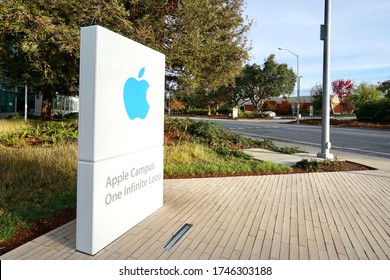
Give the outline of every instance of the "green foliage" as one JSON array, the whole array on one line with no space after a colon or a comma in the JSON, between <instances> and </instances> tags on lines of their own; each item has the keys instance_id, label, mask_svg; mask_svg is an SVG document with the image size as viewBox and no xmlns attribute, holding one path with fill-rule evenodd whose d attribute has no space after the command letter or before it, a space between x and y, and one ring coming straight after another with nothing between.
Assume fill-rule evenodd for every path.
<instances>
[{"instance_id":1,"label":"green foliage","mask_svg":"<svg viewBox=\"0 0 390 280\"><path fill-rule=\"evenodd\" d=\"M201 175L212 174L225 175L229 174L231 175L248 172L268 172L272 171L277 172L287 172L291 171L291 168L270 162L261 162L247 158L221 154L210 148L205 145L194 143L185 143L187 144L176 146L166 146L165 148L164 175L171 177L180 176L184 174L193 175Z\"/></svg>"},{"instance_id":2,"label":"green foliage","mask_svg":"<svg viewBox=\"0 0 390 280\"><path fill-rule=\"evenodd\" d=\"M186 114L194 116L206 116L208 113L208 111L204 109L187 109L185 112Z\"/></svg>"},{"instance_id":3,"label":"green foliage","mask_svg":"<svg viewBox=\"0 0 390 280\"><path fill-rule=\"evenodd\" d=\"M239 117L250 118L254 118L255 115L253 111L243 111L239 110L238 113ZM257 112L260 114L261 114L261 111Z\"/></svg>"},{"instance_id":4,"label":"green foliage","mask_svg":"<svg viewBox=\"0 0 390 280\"><path fill-rule=\"evenodd\" d=\"M252 22L243 16L244 0L225 0L203 1L184 0L178 1L155 0L133 1L124 0L114 1L92 0L88 1L62 0L38 0L32 1L16 0L0 1L0 69L6 68L9 78L15 81L24 81L37 91L42 91L47 109L43 111L45 115L50 116L49 101L51 96L58 92L63 95L78 94L79 71L80 27L95 25L100 25L164 53L166 57L167 86L174 84L175 90L193 92L199 89L207 89L211 92L233 80L240 70L242 65L249 57L249 47L247 41L247 34Z\"/></svg>"},{"instance_id":5,"label":"green foliage","mask_svg":"<svg viewBox=\"0 0 390 280\"><path fill-rule=\"evenodd\" d=\"M223 85L228 84L239 71L243 62L247 60L248 56L248 51L246 34L249 29L251 24L249 20L244 21L243 12L244 1L240 0L226 1L227 0L204 1L183 0L179 2L176 8L172 10L171 16L167 26L164 26L166 38L161 38L164 50L168 52L167 63L168 69L174 72L178 72L179 82L185 89L201 89L208 88L209 91L213 91ZM164 46L170 41L169 47ZM165 3L167 1L157 1Z\"/></svg>"},{"instance_id":6,"label":"green foliage","mask_svg":"<svg viewBox=\"0 0 390 280\"><path fill-rule=\"evenodd\" d=\"M374 121L378 122L383 121L390 121L390 100L388 99L384 99L384 100L373 102L366 103L361 105L356 112L356 116L359 121Z\"/></svg>"},{"instance_id":7,"label":"green foliage","mask_svg":"<svg viewBox=\"0 0 390 280\"><path fill-rule=\"evenodd\" d=\"M323 91L323 87L322 84L316 84L316 85L312 87L311 92L313 107L313 109L315 114L321 114L322 112Z\"/></svg>"},{"instance_id":8,"label":"green foliage","mask_svg":"<svg viewBox=\"0 0 390 280\"><path fill-rule=\"evenodd\" d=\"M271 139L267 138L261 140L249 138L221 129L219 125L213 122L207 121L196 121L188 119L176 118L178 119L166 118L165 121L165 134L170 133L170 139L177 139L172 143L165 143L168 144L175 145L184 139L187 141L205 144L218 153L222 155L231 156L241 158L246 158L247 155L237 150L251 148L263 148L289 154L300 153L305 153L306 151L296 147L279 147L275 145Z\"/></svg>"},{"instance_id":9,"label":"green foliage","mask_svg":"<svg viewBox=\"0 0 390 280\"><path fill-rule=\"evenodd\" d=\"M302 159L301 161L297 162L296 166L305 170L310 171L317 171L321 169L321 163L319 161L306 159Z\"/></svg>"},{"instance_id":10,"label":"green foliage","mask_svg":"<svg viewBox=\"0 0 390 280\"><path fill-rule=\"evenodd\" d=\"M73 144L71 145L59 145L48 148L34 147L29 146L17 149L3 146L0 146L0 241L9 239L20 229L32 228L38 220L42 222L48 221L65 209L75 209L76 205L76 185L77 163L77 146Z\"/></svg>"},{"instance_id":11,"label":"green foliage","mask_svg":"<svg viewBox=\"0 0 390 280\"><path fill-rule=\"evenodd\" d=\"M337 160L337 158L333 160L316 161L318 160L302 159L301 161L297 162L296 167L298 167L307 171L316 171L325 170L331 168L335 166L340 166L341 164L341 162Z\"/></svg>"},{"instance_id":12,"label":"green foliage","mask_svg":"<svg viewBox=\"0 0 390 280\"><path fill-rule=\"evenodd\" d=\"M226 149L233 150L254 147L258 147L262 146L262 141L248 138L232 133L222 129L216 124L212 122L206 121L198 121L200 122L195 122L190 126L188 127L188 131L197 142L203 143L208 145L217 151L227 154ZM233 155L236 153L230 153Z\"/></svg>"},{"instance_id":13,"label":"green foliage","mask_svg":"<svg viewBox=\"0 0 390 280\"><path fill-rule=\"evenodd\" d=\"M361 83L355 90L354 88L354 94L348 96L347 98L351 101L352 101L356 108L358 108L365 104L372 102L376 102L382 99L384 95L383 94L380 90L378 90L376 86L365 83Z\"/></svg>"},{"instance_id":14,"label":"green foliage","mask_svg":"<svg viewBox=\"0 0 390 280\"><path fill-rule=\"evenodd\" d=\"M282 147L278 147L274 150L285 154L292 154L303 153L307 153L307 151L295 146L290 147L288 146L284 146Z\"/></svg>"},{"instance_id":15,"label":"green foliage","mask_svg":"<svg viewBox=\"0 0 390 280\"><path fill-rule=\"evenodd\" d=\"M24 130L30 127L31 127L31 122L27 122L26 124L23 120L16 120L0 119L0 137L4 135L11 134L15 132Z\"/></svg>"},{"instance_id":16,"label":"green foliage","mask_svg":"<svg viewBox=\"0 0 390 280\"><path fill-rule=\"evenodd\" d=\"M51 145L47 147L42 147L43 142L36 146L27 145L16 148L0 145L0 242L9 240L21 229L33 228L37 222L48 222L63 210L76 208L77 145L74 143L62 145ZM248 139L222 130L212 123L206 122L199 123L186 119L177 119L165 118L165 135L169 135L174 140L170 143L165 143L164 174L168 176L204 175L209 174L229 175L258 172L290 172L291 168L270 162L258 162L238 149L258 146L265 147L274 147L272 141L268 139L261 141ZM31 126L18 126L17 130L27 131L25 139L29 134L45 138L52 131L56 131L55 135L68 133L62 130L73 123L46 123L38 122ZM12 134L14 130L11 126L1 132L2 136ZM23 123L19 121L7 120L10 124ZM20 137L14 137L19 141Z\"/></svg>"},{"instance_id":17,"label":"green foliage","mask_svg":"<svg viewBox=\"0 0 390 280\"><path fill-rule=\"evenodd\" d=\"M293 70L286 64L278 64L275 60L275 55L270 55L262 66L255 64L245 66L240 74L236 79L236 92L240 95L242 100L249 99L255 108L255 116L258 116L258 111L266 98L275 97L282 95L289 95L293 91L296 78Z\"/></svg>"},{"instance_id":18,"label":"green foliage","mask_svg":"<svg viewBox=\"0 0 390 280\"><path fill-rule=\"evenodd\" d=\"M74 121L78 120L79 116L80 115L76 112L71 112L73 113L68 113L64 115L60 114L55 114L53 117L54 120L74 120Z\"/></svg>"},{"instance_id":19,"label":"green foliage","mask_svg":"<svg viewBox=\"0 0 390 280\"><path fill-rule=\"evenodd\" d=\"M227 155L235 157L245 157L242 153L237 151L239 149L262 146L263 141L243 137L239 135L223 130L215 123L208 121L195 121L187 119L177 119L165 118L165 134L169 133L170 137L169 138L172 143L167 143L165 144L175 145L181 143L182 140L199 143L209 146L209 147L222 155Z\"/></svg>"},{"instance_id":20,"label":"green foliage","mask_svg":"<svg viewBox=\"0 0 390 280\"><path fill-rule=\"evenodd\" d=\"M385 97L388 99L390 99L390 80L385 80L387 81L380 82L378 86L378 88L380 91L384 93Z\"/></svg>"},{"instance_id":21,"label":"green foliage","mask_svg":"<svg viewBox=\"0 0 390 280\"><path fill-rule=\"evenodd\" d=\"M269 149L274 151L287 154L306 153L307 153L307 151L295 146L290 146L292 147L287 146L279 147L275 145L271 139L267 138L265 138L261 143L261 148Z\"/></svg>"},{"instance_id":22,"label":"green foliage","mask_svg":"<svg viewBox=\"0 0 390 280\"><path fill-rule=\"evenodd\" d=\"M14 215L8 211L4 209L0 209L0 243L4 241L6 241L12 238L13 236L17 234L18 226L19 228L22 223L22 221L21 221Z\"/></svg>"},{"instance_id":23,"label":"green foliage","mask_svg":"<svg viewBox=\"0 0 390 280\"><path fill-rule=\"evenodd\" d=\"M68 143L77 141L78 137L78 126L77 122L42 122L30 127L13 132L4 134L5 135L0 136L0 143L9 146L23 146L27 144L32 145L48 145Z\"/></svg>"},{"instance_id":24,"label":"green foliage","mask_svg":"<svg viewBox=\"0 0 390 280\"><path fill-rule=\"evenodd\" d=\"M229 114L231 115L233 111L233 107L232 106L228 104L225 104L218 109L218 113L224 115L229 115Z\"/></svg>"}]
</instances>

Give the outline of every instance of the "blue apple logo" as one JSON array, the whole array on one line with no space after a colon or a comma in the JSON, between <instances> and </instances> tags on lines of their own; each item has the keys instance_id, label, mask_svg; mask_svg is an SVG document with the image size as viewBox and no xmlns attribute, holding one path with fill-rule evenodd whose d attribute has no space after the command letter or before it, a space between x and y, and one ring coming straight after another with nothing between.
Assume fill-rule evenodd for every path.
<instances>
[{"instance_id":1,"label":"blue apple logo","mask_svg":"<svg viewBox=\"0 0 390 280\"><path fill-rule=\"evenodd\" d=\"M131 120L136 118L145 119L148 113L150 107L146 100L146 96L147 90L149 86L148 82L145 80L138 80L132 77L125 82L124 88L124 104L128 115ZM141 79L145 71L144 67L139 70L138 79Z\"/></svg>"}]
</instances>

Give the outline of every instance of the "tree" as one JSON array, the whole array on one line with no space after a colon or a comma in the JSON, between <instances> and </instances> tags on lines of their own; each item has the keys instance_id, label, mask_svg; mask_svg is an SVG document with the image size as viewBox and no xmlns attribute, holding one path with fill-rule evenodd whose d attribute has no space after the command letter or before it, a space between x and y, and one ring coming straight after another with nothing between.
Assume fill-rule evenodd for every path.
<instances>
[{"instance_id":1,"label":"tree","mask_svg":"<svg viewBox=\"0 0 390 280\"><path fill-rule=\"evenodd\" d=\"M47 119L51 118L51 100L56 92L66 95L76 95L78 91L79 46L80 26L99 24L107 26L128 36L132 30L131 22L125 20L127 13L117 1L91 1L61 0L52 1L48 0L25 1L19 0L8 0L0 3L0 34L1 38L0 45L0 68L8 70L11 80L26 83L37 91L43 94L42 118Z\"/></svg>"},{"instance_id":2,"label":"tree","mask_svg":"<svg viewBox=\"0 0 390 280\"><path fill-rule=\"evenodd\" d=\"M332 82L332 87L333 93L337 95L340 101L341 109L341 115L343 112L344 107L348 107L350 102L348 101L347 96L352 94L354 86L353 82L350 79L346 80L339 79Z\"/></svg>"},{"instance_id":3,"label":"tree","mask_svg":"<svg viewBox=\"0 0 390 280\"><path fill-rule=\"evenodd\" d=\"M258 116L258 111L262 104L266 96L265 92L260 91L260 74L261 70L260 66L256 64L246 65L243 69L241 73L236 80L236 86L239 93L238 95L243 97L244 100L249 99L254 107L255 116Z\"/></svg>"},{"instance_id":4,"label":"tree","mask_svg":"<svg viewBox=\"0 0 390 280\"><path fill-rule=\"evenodd\" d=\"M384 93L386 98L389 99L390 99L390 80L385 80L387 81L380 82L378 88L380 91Z\"/></svg>"},{"instance_id":5,"label":"tree","mask_svg":"<svg viewBox=\"0 0 390 280\"><path fill-rule=\"evenodd\" d=\"M379 101L379 100L383 98L383 93L379 90L378 90L376 86L362 82L355 90L354 88L353 94L349 96L349 100L351 100L355 106L357 108L366 103Z\"/></svg>"},{"instance_id":6,"label":"tree","mask_svg":"<svg viewBox=\"0 0 390 280\"><path fill-rule=\"evenodd\" d=\"M202 88L212 92L223 85L227 85L238 73L242 65L248 58L248 51L246 33L250 29L250 24L245 24L242 14L244 1L240 0L222 0L204 1L182 0L173 14L168 27L169 32L168 37L172 38L167 48L169 55L167 62L167 68L171 71L177 73L179 84L188 89L197 89Z\"/></svg>"},{"instance_id":7,"label":"tree","mask_svg":"<svg viewBox=\"0 0 390 280\"><path fill-rule=\"evenodd\" d=\"M310 92L312 97L313 108L316 113L317 114L321 114L322 112L323 90L323 88L322 84L317 83L316 85L312 87Z\"/></svg>"},{"instance_id":8,"label":"tree","mask_svg":"<svg viewBox=\"0 0 390 280\"><path fill-rule=\"evenodd\" d=\"M170 103L170 108L172 111L176 111L176 112L178 115L180 110L181 111L185 110L185 104L181 101L176 99L172 99Z\"/></svg>"},{"instance_id":9,"label":"tree","mask_svg":"<svg viewBox=\"0 0 390 280\"><path fill-rule=\"evenodd\" d=\"M177 83L175 88L184 92L194 92L200 89L212 91L220 86L232 81L248 57L247 34L251 24L242 17L244 0L218 0L206 1L178 0L110 0L106 1L100 0L79 1L75 0L38 0L34 1L14 0L0 1L0 68L7 68L15 81L25 81L43 94L47 110L42 110L45 116L50 117L50 101L55 92L67 95L77 94L78 88L80 27L98 24L164 53L166 57L166 70L167 84Z\"/></svg>"},{"instance_id":10,"label":"tree","mask_svg":"<svg viewBox=\"0 0 390 280\"><path fill-rule=\"evenodd\" d=\"M292 91L293 91L296 78L294 71L285 64L279 64L275 61L275 57L272 53L266 60L262 66L256 64L246 65L237 79L236 85L241 94L250 100L254 107L255 112L255 116L258 116L258 112L263 103L266 98L275 97L283 95L291 95Z\"/></svg>"}]
</instances>

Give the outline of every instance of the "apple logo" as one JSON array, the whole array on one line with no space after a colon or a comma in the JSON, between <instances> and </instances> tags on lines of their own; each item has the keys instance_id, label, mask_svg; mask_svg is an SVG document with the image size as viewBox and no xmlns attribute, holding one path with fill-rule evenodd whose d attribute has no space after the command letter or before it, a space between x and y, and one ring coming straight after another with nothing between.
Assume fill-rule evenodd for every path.
<instances>
[{"instance_id":1,"label":"apple logo","mask_svg":"<svg viewBox=\"0 0 390 280\"><path fill-rule=\"evenodd\" d=\"M149 87L149 83L145 80L138 80L131 76L126 82L124 86L124 90L123 94L124 100L124 104L128 115L131 120L136 118L145 119L148 113L150 107L146 99L146 94ZM141 79L145 71L145 66L139 70L138 79Z\"/></svg>"}]
</instances>

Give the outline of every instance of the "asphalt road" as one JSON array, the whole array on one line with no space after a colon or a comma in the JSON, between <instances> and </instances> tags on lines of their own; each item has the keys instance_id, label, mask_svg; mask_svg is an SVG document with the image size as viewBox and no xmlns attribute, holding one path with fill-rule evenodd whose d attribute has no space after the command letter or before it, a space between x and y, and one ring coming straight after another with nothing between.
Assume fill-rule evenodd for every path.
<instances>
[{"instance_id":1,"label":"asphalt road","mask_svg":"<svg viewBox=\"0 0 390 280\"><path fill-rule=\"evenodd\" d=\"M321 149L321 126L315 126L298 124L289 124L284 120L228 120L214 119L213 121L220 124L223 128L233 132L244 136L257 138L261 139L265 138L269 138L275 141L292 143L298 146L305 146L318 147L318 153ZM384 158L390 158L390 131L382 130L346 128L336 127L331 126L330 133L330 139L332 146L331 150L357 153Z\"/></svg>"}]
</instances>

